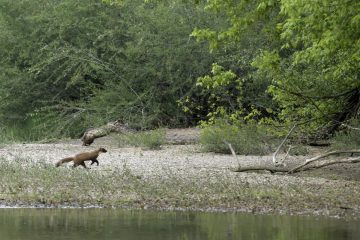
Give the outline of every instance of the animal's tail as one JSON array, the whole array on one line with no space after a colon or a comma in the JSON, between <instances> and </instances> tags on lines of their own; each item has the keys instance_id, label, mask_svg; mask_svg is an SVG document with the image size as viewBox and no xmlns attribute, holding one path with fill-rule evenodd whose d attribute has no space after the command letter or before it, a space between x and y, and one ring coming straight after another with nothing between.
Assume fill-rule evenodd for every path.
<instances>
[{"instance_id":1,"label":"animal's tail","mask_svg":"<svg viewBox=\"0 0 360 240\"><path fill-rule=\"evenodd\" d=\"M55 166L58 167L62 164L65 163L72 161L73 161L74 158L72 157L68 157L63 159L62 159L57 162Z\"/></svg>"}]
</instances>

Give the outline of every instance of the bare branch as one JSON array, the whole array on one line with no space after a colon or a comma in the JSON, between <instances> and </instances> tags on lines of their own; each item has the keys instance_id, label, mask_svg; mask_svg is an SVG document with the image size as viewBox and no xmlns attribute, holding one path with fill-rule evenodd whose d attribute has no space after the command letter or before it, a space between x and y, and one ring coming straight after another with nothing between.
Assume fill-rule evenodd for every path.
<instances>
[{"instance_id":1,"label":"bare branch","mask_svg":"<svg viewBox=\"0 0 360 240\"><path fill-rule=\"evenodd\" d=\"M274 162L275 166L279 165L283 165L283 161L286 159L283 159L279 161L276 158L277 155L281 148L284 144L290 135L298 124L294 124L294 125L283 140L274 153L272 158L273 160L273 164Z\"/></svg>"},{"instance_id":2,"label":"bare branch","mask_svg":"<svg viewBox=\"0 0 360 240\"><path fill-rule=\"evenodd\" d=\"M337 160L326 162L325 163L313 166L307 168L302 170L303 171L311 170L312 169L316 169L331 165L338 164L342 164L359 163L360 161L360 157L356 157L354 158L349 158L342 160Z\"/></svg>"},{"instance_id":3,"label":"bare branch","mask_svg":"<svg viewBox=\"0 0 360 240\"><path fill-rule=\"evenodd\" d=\"M290 152L290 151L292 148L292 146L290 145L287 151L285 156L284 157L282 161L283 161L283 165L286 166L286 164L284 162L288 156Z\"/></svg>"},{"instance_id":4,"label":"bare branch","mask_svg":"<svg viewBox=\"0 0 360 240\"><path fill-rule=\"evenodd\" d=\"M290 174L298 171L305 166L313 162L323 158L327 157L331 155L345 153L360 153L360 150L356 150L356 149L354 150L350 150L336 151L332 151L315 157L305 160L306 161L302 164L294 168L289 171Z\"/></svg>"},{"instance_id":5,"label":"bare branch","mask_svg":"<svg viewBox=\"0 0 360 240\"><path fill-rule=\"evenodd\" d=\"M337 164L345 164L356 163L360 162L360 157L356 157L343 159L339 160L327 161L317 165L304 167L313 162L324 158L335 154L348 153L360 153L360 150L345 150L343 151L334 151L330 152L311 158L307 160L302 164L294 168L289 170L288 168L283 167L281 168L265 166L255 166L243 167L239 167L235 169L230 169L231 171L236 172L258 171L265 170L265 171L269 171L272 173L281 172L291 174L298 172L321 168L327 166Z\"/></svg>"},{"instance_id":6,"label":"bare branch","mask_svg":"<svg viewBox=\"0 0 360 240\"><path fill-rule=\"evenodd\" d=\"M340 160L328 161L318 165L306 167L307 168L299 169L295 170L295 171L284 168L280 168L264 166L255 166L245 167L234 169L230 169L231 171L236 172L258 171L262 171L262 170L266 171L270 171L272 173L280 172L285 173L291 174L297 172L306 171L320 168L336 164L346 164L359 163L360 161L360 157L354 157L356 158L351 158Z\"/></svg>"},{"instance_id":7,"label":"bare branch","mask_svg":"<svg viewBox=\"0 0 360 240\"><path fill-rule=\"evenodd\" d=\"M232 143L230 143L225 140L222 141L227 145L228 145L229 148L233 156L234 156L238 163L238 168L240 168L240 162L236 154L236 153L233 148L231 144Z\"/></svg>"}]
</instances>

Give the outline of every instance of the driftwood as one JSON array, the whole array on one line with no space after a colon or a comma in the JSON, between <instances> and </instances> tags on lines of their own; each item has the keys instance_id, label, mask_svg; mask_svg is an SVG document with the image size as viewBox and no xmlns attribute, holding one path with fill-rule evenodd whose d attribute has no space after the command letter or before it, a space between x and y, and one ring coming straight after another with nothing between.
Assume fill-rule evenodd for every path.
<instances>
[{"instance_id":1,"label":"driftwood","mask_svg":"<svg viewBox=\"0 0 360 240\"><path fill-rule=\"evenodd\" d=\"M289 137L293 131L297 126L297 124L295 124L288 133L276 150L273 155L272 160L273 158L273 164L274 162L275 166L279 166L284 165L285 158L286 158L290 150L290 148L287 152L286 156L282 159L279 162L276 157L281 148Z\"/></svg>"},{"instance_id":2,"label":"driftwood","mask_svg":"<svg viewBox=\"0 0 360 240\"><path fill-rule=\"evenodd\" d=\"M316 169L336 164L348 164L359 163L360 161L360 157L355 157L351 158L341 159L339 160L327 161L323 163L317 165L309 166L302 168L295 169L283 168L272 167L264 166L255 166L245 167L234 169L230 169L234 172L238 172L257 171L269 171L272 173L280 172L284 173L291 174L298 172L306 171Z\"/></svg>"},{"instance_id":3,"label":"driftwood","mask_svg":"<svg viewBox=\"0 0 360 240\"><path fill-rule=\"evenodd\" d=\"M111 122L105 125L98 128L93 129L89 129L85 132L81 138L82 141L84 146L88 146L92 144L96 138L99 138L107 135L111 133L112 132L123 133L127 133L134 132L135 130L131 128L126 124L123 124L121 121L117 120L118 121Z\"/></svg>"},{"instance_id":4,"label":"driftwood","mask_svg":"<svg viewBox=\"0 0 360 240\"><path fill-rule=\"evenodd\" d=\"M353 158L349 158L341 160L339 160L329 161L318 165L310 166L306 168L303 170L301 171L315 169L336 164L346 164L359 163L360 161L360 157L355 157Z\"/></svg>"},{"instance_id":5,"label":"driftwood","mask_svg":"<svg viewBox=\"0 0 360 240\"><path fill-rule=\"evenodd\" d=\"M337 154L349 153L353 154L354 153L360 153L360 150L345 150L343 151L332 151L306 160L305 161L304 163L290 170L289 173L293 173L297 171L302 168L311 163L319 160L326 157Z\"/></svg>"},{"instance_id":6,"label":"driftwood","mask_svg":"<svg viewBox=\"0 0 360 240\"><path fill-rule=\"evenodd\" d=\"M284 172L288 174L319 168L335 164L339 164L346 163L344 164L352 163L356 163L360 162L360 157L352 157L354 153L360 153L359 149L346 150L340 151L332 151L306 160L301 164L297 166L292 168L288 168L284 162L290 151L291 145L289 148L284 158L280 159L280 160L276 158L280 150L283 146L295 128L299 125L304 124L313 120L309 120L304 122L294 124L283 140L278 147L272 156L272 160L273 166L255 166L241 167L239 160L236 155L235 152L230 144L224 141L227 144L231 151L233 156L235 157L238 163L238 168L230 170L237 172L255 171L264 170L272 172L270 173L280 172ZM310 164L323 159L332 155L345 154L343 153L351 154L351 157L343 159L331 160L325 161L319 164L310 166L308 165ZM320 145L323 146L327 146L328 143Z\"/></svg>"},{"instance_id":7,"label":"driftwood","mask_svg":"<svg viewBox=\"0 0 360 240\"><path fill-rule=\"evenodd\" d=\"M240 167L236 169L231 169L232 171L237 172L255 171L264 170L272 172L270 173L281 172L291 174L302 171L306 171L320 168L336 164L346 164L359 163L360 161L360 157L349 157L344 159L330 160L324 162L316 165L309 166L309 164L313 163L329 156L339 154L349 153L353 154L356 153L360 153L360 150L356 149L355 150L333 151L305 160L305 162L293 168L280 167L264 166L256 166L244 167Z\"/></svg>"},{"instance_id":8,"label":"driftwood","mask_svg":"<svg viewBox=\"0 0 360 240\"><path fill-rule=\"evenodd\" d=\"M291 145L289 148L284 158L279 160L277 159L277 155L289 137L296 127L307 123L312 121L316 119L310 119L303 122L295 123L291 129L289 131L274 153L272 157L273 164L276 166L281 166L285 167L285 166L284 162L290 151L291 147Z\"/></svg>"},{"instance_id":9,"label":"driftwood","mask_svg":"<svg viewBox=\"0 0 360 240\"><path fill-rule=\"evenodd\" d=\"M225 140L223 142L228 146L232 154L235 158L236 159L238 164L238 168L240 168L240 162L237 156L235 151L232 146L231 143L230 143Z\"/></svg>"}]
</instances>

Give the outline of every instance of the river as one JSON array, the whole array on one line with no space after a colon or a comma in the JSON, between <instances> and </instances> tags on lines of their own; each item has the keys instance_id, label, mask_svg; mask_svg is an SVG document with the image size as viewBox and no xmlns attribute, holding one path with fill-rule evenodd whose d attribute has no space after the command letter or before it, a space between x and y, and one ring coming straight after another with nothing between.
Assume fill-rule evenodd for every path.
<instances>
[{"instance_id":1,"label":"river","mask_svg":"<svg viewBox=\"0 0 360 240\"><path fill-rule=\"evenodd\" d=\"M91 240L107 239L143 240L177 240L197 239L222 240L268 240L272 239L281 240L325 240L360 239L360 221L349 221L341 219L318 217L290 216L278 215L258 215L238 213L213 213L191 212L164 212L109 209L37 209L15 208L0 209L0 240L45 240L69 239L76 240L80 239Z\"/></svg>"}]
</instances>

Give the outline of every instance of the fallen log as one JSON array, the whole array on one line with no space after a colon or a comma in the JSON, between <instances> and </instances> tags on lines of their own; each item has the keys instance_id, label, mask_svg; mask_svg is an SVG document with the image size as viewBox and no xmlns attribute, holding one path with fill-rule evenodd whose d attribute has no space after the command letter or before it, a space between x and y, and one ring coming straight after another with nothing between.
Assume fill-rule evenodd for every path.
<instances>
[{"instance_id":1,"label":"fallen log","mask_svg":"<svg viewBox=\"0 0 360 240\"><path fill-rule=\"evenodd\" d=\"M135 130L131 128L126 124L123 123L119 120L112 122L106 124L106 125L93 129L89 129L85 132L81 138L82 142L83 142L83 146L88 146L92 144L96 138L99 138L107 135L111 133L111 132L122 133L130 133L135 132Z\"/></svg>"},{"instance_id":2,"label":"fallen log","mask_svg":"<svg viewBox=\"0 0 360 240\"><path fill-rule=\"evenodd\" d=\"M230 169L231 171L236 172L259 171L269 171L272 173L280 172L284 173L291 174L298 172L311 170L313 169L317 169L328 166L336 164L352 164L360 162L360 157L351 157L343 159L329 160L319 164L310 166L309 164L313 163L322 159L329 156L337 154L348 153L354 154L355 153L360 153L360 150L344 150L342 151L332 151L306 160L301 164L291 169L286 167L266 166L255 166L239 167L234 169Z\"/></svg>"}]
</instances>

